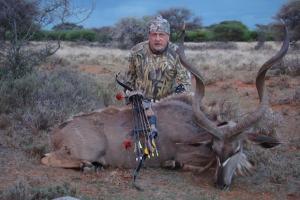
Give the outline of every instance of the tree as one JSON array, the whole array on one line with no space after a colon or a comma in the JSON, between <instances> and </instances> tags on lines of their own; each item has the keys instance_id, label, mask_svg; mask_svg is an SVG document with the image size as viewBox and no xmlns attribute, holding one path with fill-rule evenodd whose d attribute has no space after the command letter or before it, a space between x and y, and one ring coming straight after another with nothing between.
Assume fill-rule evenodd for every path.
<instances>
[{"instance_id":1,"label":"tree","mask_svg":"<svg viewBox=\"0 0 300 200\"><path fill-rule=\"evenodd\" d=\"M96 34L97 41L101 43L108 43L112 41L113 28L109 26L103 26L105 27L96 28L92 29Z\"/></svg>"},{"instance_id":2,"label":"tree","mask_svg":"<svg viewBox=\"0 0 300 200\"><path fill-rule=\"evenodd\" d=\"M208 28L213 31L214 35L214 39L220 41L246 41L249 39L249 35L250 33L247 27L242 23L238 21L224 21L220 23L212 25L209 27Z\"/></svg>"},{"instance_id":3,"label":"tree","mask_svg":"<svg viewBox=\"0 0 300 200\"><path fill-rule=\"evenodd\" d=\"M291 38L292 41L298 41L300 37L300 1L298 0L290 0L290 1L282 6L275 17L278 20L283 19L288 26L289 30L290 30Z\"/></svg>"},{"instance_id":4,"label":"tree","mask_svg":"<svg viewBox=\"0 0 300 200\"><path fill-rule=\"evenodd\" d=\"M75 24L77 23L63 22L65 23L61 23L52 27L52 29L56 31L69 30L82 30L83 28L83 26L81 25Z\"/></svg>"},{"instance_id":5,"label":"tree","mask_svg":"<svg viewBox=\"0 0 300 200\"><path fill-rule=\"evenodd\" d=\"M30 56L31 52L27 51L23 48L26 43L30 38L33 32L39 29L38 20L37 16L39 15L38 2L36 1L5 0L0 0L0 26L3 34L2 38L10 41L4 45L0 46L1 51L0 55L1 59L3 65L5 66L0 69L6 69L10 74L16 78L23 75L32 69L27 65L29 60L34 58L34 56ZM24 57L28 57L27 61Z\"/></svg>"},{"instance_id":6,"label":"tree","mask_svg":"<svg viewBox=\"0 0 300 200\"><path fill-rule=\"evenodd\" d=\"M118 43L117 46L124 49L130 48L136 44L143 41L147 39L148 31L148 23L149 18L147 17L142 18L142 19L130 17L126 17L128 18L122 18L119 22L118 21L114 27L113 33L112 37L114 41Z\"/></svg>"},{"instance_id":7,"label":"tree","mask_svg":"<svg viewBox=\"0 0 300 200\"><path fill-rule=\"evenodd\" d=\"M36 48L29 48L29 41L40 28L48 26L51 24L63 23L72 16L73 12L69 0L0 0L0 32L2 35L2 39L9 41L5 43L1 42L0 51L0 67L1 71L0 75L8 75L15 79L19 78L32 71L33 67L38 63L56 52L60 46L60 42L54 43L46 42L44 47Z\"/></svg>"},{"instance_id":8,"label":"tree","mask_svg":"<svg viewBox=\"0 0 300 200\"><path fill-rule=\"evenodd\" d=\"M177 37L181 31L184 22L187 30L193 30L201 28L201 18L197 16L194 16L191 11L185 8L171 8L167 10L162 10L158 12L162 17L168 20L170 24L171 34L173 34L176 41Z\"/></svg>"},{"instance_id":9,"label":"tree","mask_svg":"<svg viewBox=\"0 0 300 200\"><path fill-rule=\"evenodd\" d=\"M264 46L265 41L272 39L274 39L273 36L274 38L273 30L274 32L273 27L270 23L269 25L256 24L256 28L257 38L256 36L257 43L255 47L256 50L260 49L263 45Z\"/></svg>"}]
</instances>

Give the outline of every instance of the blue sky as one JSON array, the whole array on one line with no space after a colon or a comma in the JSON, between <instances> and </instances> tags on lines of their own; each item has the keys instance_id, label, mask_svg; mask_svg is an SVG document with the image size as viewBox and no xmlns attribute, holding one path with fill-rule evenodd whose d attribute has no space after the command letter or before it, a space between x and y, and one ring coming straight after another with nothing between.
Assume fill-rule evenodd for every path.
<instances>
[{"instance_id":1,"label":"blue sky","mask_svg":"<svg viewBox=\"0 0 300 200\"><path fill-rule=\"evenodd\" d=\"M272 17L275 16L282 5L288 1L286 0L94 0L96 6L92 14L82 25L87 28L107 26L112 26L119 20L124 17L141 17L147 15L155 15L160 10L164 10L173 7L183 7L192 11L195 16L199 16L202 18L202 22L204 26L210 25L214 23L218 23L225 20L238 20L246 24L249 28L254 29L256 24L267 24L273 21ZM72 0L75 6L85 7L93 1L93 0Z\"/></svg>"}]
</instances>

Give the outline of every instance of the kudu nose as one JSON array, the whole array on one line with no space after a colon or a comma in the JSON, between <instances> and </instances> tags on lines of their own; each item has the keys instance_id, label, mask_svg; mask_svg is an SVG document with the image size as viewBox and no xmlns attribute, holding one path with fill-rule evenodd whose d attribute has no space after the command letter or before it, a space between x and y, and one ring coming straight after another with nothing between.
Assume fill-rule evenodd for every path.
<instances>
[{"instance_id":1,"label":"kudu nose","mask_svg":"<svg viewBox=\"0 0 300 200\"><path fill-rule=\"evenodd\" d=\"M228 191L229 189L229 185L225 184L215 183L216 188L220 189L224 191Z\"/></svg>"}]
</instances>

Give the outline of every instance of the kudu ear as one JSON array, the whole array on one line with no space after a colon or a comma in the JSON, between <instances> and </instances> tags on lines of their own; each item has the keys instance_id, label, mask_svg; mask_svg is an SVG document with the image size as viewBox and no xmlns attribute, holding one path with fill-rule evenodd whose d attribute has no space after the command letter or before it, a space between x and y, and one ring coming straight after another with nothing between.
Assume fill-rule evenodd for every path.
<instances>
[{"instance_id":1,"label":"kudu ear","mask_svg":"<svg viewBox=\"0 0 300 200\"><path fill-rule=\"evenodd\" d=\"M250 133L248 134L247 135L249 140L259 145L264 148L272 148L282 143L276 138L270 136L258 134L256 133Z\"/></svg>"}]
</instances>

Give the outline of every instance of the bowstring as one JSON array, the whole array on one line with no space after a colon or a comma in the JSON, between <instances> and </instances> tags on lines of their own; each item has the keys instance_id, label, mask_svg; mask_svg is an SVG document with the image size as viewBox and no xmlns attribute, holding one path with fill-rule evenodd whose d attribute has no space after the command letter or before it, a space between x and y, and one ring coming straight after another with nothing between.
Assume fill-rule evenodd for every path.
<instances>
[{"instance_id":1,"label":"bowstring","mask_svg":"<svg viewBox=\"0 0 300 200\"><path fill-rule=\"evenodd\" d=\"M139 145L139 121L136 114L135 99L136 98L132 97L132 110L133 120L134 128L133 132L135 139L135 148L138 161L139 160L142 158L140 158L141 156L141 151Z\"/></svg>"},{"instance_id":2,"label":"bowstring","mask_svg":"<svg viewBox=\"0 0 300 200\"><path fill-rule=\"evenodd\" d=\"M145 140L146 133L145 130L146 132L146 127L144 121L144 116L142 105L141 98L142 97L138 96L134 99L137 101L135 101L137 109L137 113L140 125L141 131L142 135L143 134ZM145 144L144 145L145 147Z\"/></svg>"}]
</instances>

